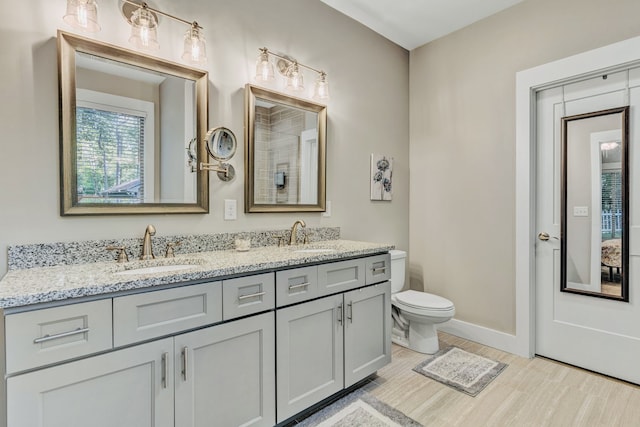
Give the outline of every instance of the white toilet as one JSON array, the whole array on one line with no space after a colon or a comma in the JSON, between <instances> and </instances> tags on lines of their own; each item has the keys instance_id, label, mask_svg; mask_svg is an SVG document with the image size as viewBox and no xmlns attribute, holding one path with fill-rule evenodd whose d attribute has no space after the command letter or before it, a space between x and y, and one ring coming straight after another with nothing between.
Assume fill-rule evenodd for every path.
<instances>
[{"instance_id":1,"label":"white toilet","mask_svg":"<svg viewBox=\"0 0 640 427\"><path fill-rule=\"evenodd\" d=\"M393 321L392 338L393 342L418 352L430 354L436 353L439 349L436 324L445 322L451 319L455 313L455 308L452 302L440 296L412 290L402 291L405 280L405 270L406 252L398 250L391 250L391 296Z\"/></svg>"}]
</instances>

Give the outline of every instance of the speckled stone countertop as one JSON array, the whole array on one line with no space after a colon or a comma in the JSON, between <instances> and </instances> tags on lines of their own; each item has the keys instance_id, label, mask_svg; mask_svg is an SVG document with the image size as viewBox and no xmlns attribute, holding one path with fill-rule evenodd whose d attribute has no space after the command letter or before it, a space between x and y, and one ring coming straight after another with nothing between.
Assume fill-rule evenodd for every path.
<instances>
[{"instance_id":1,"label":"speckled stone countertop","mask_svg":"<svg viewBox=\"0 0 640 427\"><path fill-rule=\"evenodd\" d=\"M225 250L176 255L175 258L162 258L146 261L133 261L123 264L119 264L113 261L73 265L67 265L10 270L0 281L0 308L10 308L97 295L106 295L112 293L190 281L213 279L228 276L327 261L337 261L341 259L386 252L394 248L393 245L343 240L330 240L304 245L279 247L271 246L252 248L248 251ZM185 269L143 274L125 272L130 270L148 267L186 265Z\"/></svg>"}]
</instances>

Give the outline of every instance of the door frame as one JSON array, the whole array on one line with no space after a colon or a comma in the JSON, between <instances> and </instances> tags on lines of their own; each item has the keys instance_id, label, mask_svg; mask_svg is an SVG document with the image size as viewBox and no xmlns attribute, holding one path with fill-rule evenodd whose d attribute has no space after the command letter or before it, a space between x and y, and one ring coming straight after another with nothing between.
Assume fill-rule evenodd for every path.
<instances>
[{"instance_id":1,"label":"door frame","mask_svg":"<svg viewBox=\"0 0 640 427\"><path fill-rule=\"evenodd\" d=\"M516 166L515 198L516 206L515 231L516 333L513 348L515 354L525 357L533 357L535 353L535 248L537 231L535 227L536 175L535 155L536 145L536 101L536 93L543 89L560 85L566 82L630 67L640 61L640 36L521 71L516 73Z\"/></svg>"}]
</instances>

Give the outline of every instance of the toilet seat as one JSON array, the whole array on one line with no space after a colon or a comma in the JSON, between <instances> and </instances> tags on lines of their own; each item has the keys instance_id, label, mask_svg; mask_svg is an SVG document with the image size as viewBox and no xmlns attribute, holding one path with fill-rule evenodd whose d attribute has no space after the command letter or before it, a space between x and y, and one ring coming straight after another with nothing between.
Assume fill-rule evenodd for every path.
<instances>
[{"instance_id":1,"label":"toilet seat","mask_svg":"<svg viewBox=\"0 0 640 427\"><path fill-rule=\"evenodd\" d=\"M451 317L455 309L453 303L445 298L424 292L408 290L393 295L392 300L395 305L402 310L406 310L407 312L422 315L437 317Z\"/></svg>"}]
</instances>

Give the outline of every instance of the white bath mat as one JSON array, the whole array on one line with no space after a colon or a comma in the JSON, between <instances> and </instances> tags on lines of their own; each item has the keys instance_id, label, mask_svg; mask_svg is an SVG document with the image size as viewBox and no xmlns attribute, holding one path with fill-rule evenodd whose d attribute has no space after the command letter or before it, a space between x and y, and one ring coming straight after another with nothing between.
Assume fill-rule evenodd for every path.
<instances>
[{"instance_id":1,"label":"white bath mat","mask_svg":"<svg viewBox=\"0 0 640 427\"><path fill-rule=\"evenodd\" d=\"M481 391L507 367L506 364L499 362L468 352L456 347L448 347L441 350L428 358L413 369L416 372L442 383L471 396L475 396Z\"/></svg>"}]
</instances>

